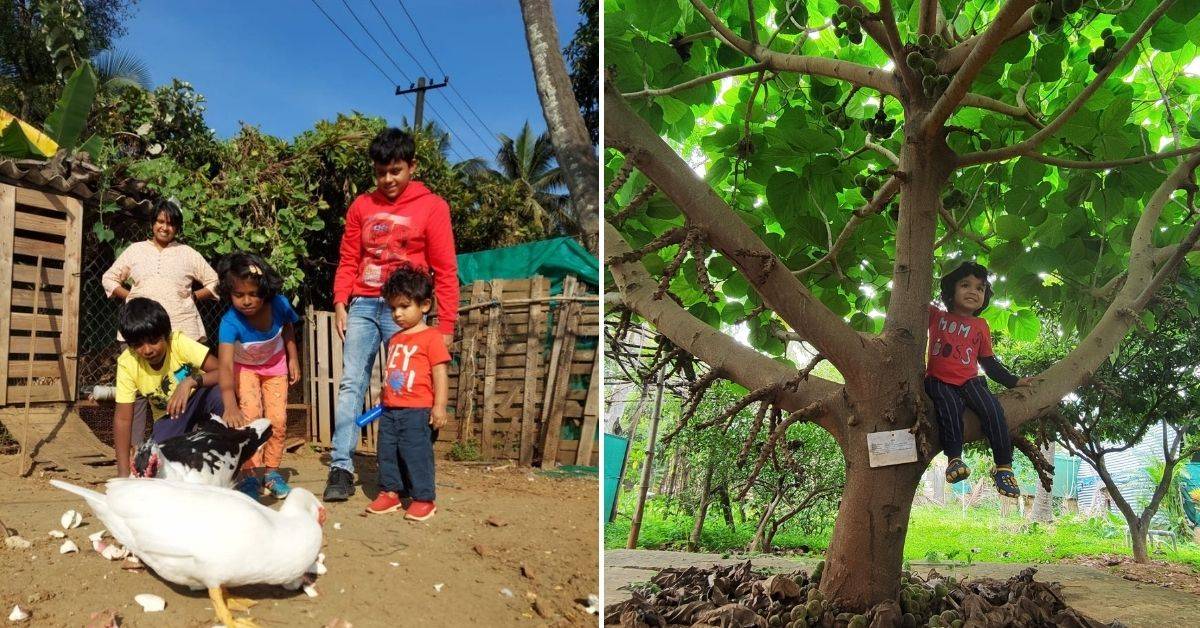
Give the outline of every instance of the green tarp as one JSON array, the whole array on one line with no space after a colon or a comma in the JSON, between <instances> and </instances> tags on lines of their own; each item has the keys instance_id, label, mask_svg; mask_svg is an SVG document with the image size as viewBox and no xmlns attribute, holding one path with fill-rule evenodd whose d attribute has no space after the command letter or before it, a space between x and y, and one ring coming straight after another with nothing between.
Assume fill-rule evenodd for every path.
<instances>
[{"instance_id":1,"label":"green tarp","mask_svg":"<svg viewBox=\"0 0 1200 628\"><path fill-rule=\"evenodd\" d=\"M599 260L573 239L564 237L507 247L457 255L460 285L468 285L477 280L488 281L494 279L523 279L538 275L546 277L551 280L551 294L560 294L562 290L562 279L568 275L574 275L589 286L591 292L598 292L599 278Z\"/></svg>"}]
</instances>

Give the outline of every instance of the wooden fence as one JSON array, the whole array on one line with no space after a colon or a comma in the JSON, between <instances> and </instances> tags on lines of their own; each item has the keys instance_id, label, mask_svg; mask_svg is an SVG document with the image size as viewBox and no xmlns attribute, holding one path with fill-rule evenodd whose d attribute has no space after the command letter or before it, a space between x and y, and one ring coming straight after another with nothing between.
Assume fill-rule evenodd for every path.
<instances>
[{"instance_id":1,"label":"wooden fence","mask_svg":"<svg viewBox=\"0 0 1200 628\"><path fill-rule=\"evenodd\" d=\"M573 276L564 279L562 294L551 298L546 277L528 279L481 281L463 287L450 372L450 422L440 431L435 450L444 456L456 443L476 445L483 460L512 459L523 465L539 463L546 469L560 464L598 465L598 449L595 445L599 402L599 310L596 296L586 295ZM342 374L342 344L335 330L333 313L310 310L306 315L305 362L307 373L310 432L315 443L331 444L338 383ZM376 404L384 377L382 348L373 368L369 392L361 405L364 410ZM377 441L374 423L363 430L359 450L373 452Z\"/></svg>"},{"instance_id":2,"label":"wooden fence","mask_svg":"<svg viewBox=\"0 0 1200 628\"><path fill-rule=\"evenodd\" d=\"M0 407L31 402L72 401L75 397L77 356L80 249L82 237L82 205L77 198L0 183Z\"/></svg>"}]
</instances>

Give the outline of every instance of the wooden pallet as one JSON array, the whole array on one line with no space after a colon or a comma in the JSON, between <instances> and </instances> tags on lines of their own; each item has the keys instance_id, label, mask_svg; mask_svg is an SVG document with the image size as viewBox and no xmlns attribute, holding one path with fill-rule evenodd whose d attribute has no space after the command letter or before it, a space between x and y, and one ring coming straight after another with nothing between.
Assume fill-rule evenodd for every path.
<instances>
[{"instance_id":1,"label":"wooden pallet","mask_svg":"<svg viewBox=\"0 0 1200 628\"><path fill-rule=\"evenodd\" d=\"M444 455L457 443L474 443L485 460L512 459L523 465L597 464L598 453L593 445L599 406L599 375L596 346L599 319L597 299L586 295L572 277L565 280L563 298L550 298L548 279L536 276L532 279L481 281L463 287L450 374L450 422L440 431L435 450ZM305 356L310 409L310 432L315 443L331 445L338 383L341 377L341 343L333 327L333 313L310 310L306 315ZM370 392L361 404L364 409L376 405L384 373L382 351L372 371ZM375 451L376 436L374 425L363 430L359 451ZM559 438L564 423L579 427L584 437L565 441Z\"/></svg>"}]
</instances>

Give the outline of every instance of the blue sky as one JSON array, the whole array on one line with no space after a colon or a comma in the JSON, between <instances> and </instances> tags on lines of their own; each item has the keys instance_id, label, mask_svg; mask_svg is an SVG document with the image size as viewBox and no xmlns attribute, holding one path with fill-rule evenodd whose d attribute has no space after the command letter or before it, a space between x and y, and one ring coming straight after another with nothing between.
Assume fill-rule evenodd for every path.
<instances>
[{"instance_id":1,"label":"blue sky","mask_svg":"<svg viewBox=\"0 0 1200 628\"><path fill-rule=\"evenodd\" d=\"M398 124L403 116L413 117L413 100L395 95L393 85L336 30L310 0L180 2L161 0L142 0L135 5L124 36L114 47L134 54L147 63L155 86L175 78L188 81L206 98L207 121L220 138L231 137L244 121L280 137L292 138L322 119L332 119L339 112L360 111ZM546 128L535 89L518 2L514 0L408 0L404 3L451 82L483 121L482 125L449 87L427 92L425 116L443 123L453 133L451 159L479 156L492 158L499 144L488 131L515 136L527 119L539 134ZM381 10L396 35L440 83L442 76L417 37L398 0L345 0L404 73L414 82L422 70L403 50L375 9ZM392 79L406 88L410 82L365 34L341 0L315 0ZM553 0L560 38L565 47L579 24L578 0ZM474 132L447 103L447 98L474 128Z\"/></svg>"}]
</instances>

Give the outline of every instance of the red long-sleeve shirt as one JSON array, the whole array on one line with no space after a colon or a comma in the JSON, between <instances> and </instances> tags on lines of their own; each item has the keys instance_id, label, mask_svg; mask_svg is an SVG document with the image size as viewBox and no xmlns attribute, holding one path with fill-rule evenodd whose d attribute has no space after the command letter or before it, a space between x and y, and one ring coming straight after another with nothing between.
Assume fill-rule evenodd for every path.
<instances>
[{"instance_id":1,"label":"red long-sleeve shirt","mask_svg":"<svg viewBox=\"0 0 1200 628\"><path fill-rule=\"evenodd\" d=\"M420 182L411 181L395 201L390 201L378 191L360 195L348 209L338 265L334 278L334 303L348 304L353 296L378 297L390 273L403 261L433 271L438 317L438 330L445 334L453 334L459 298L456 254L448 204Z\"/></svg>"}]
</instances>

